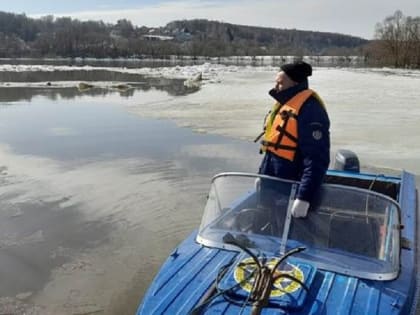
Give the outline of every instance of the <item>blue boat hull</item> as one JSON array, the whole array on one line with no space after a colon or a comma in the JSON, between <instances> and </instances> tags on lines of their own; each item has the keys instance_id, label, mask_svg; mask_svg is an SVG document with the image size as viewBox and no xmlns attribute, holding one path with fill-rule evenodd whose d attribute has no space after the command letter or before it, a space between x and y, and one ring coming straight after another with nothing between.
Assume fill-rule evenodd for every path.
<instances>
[{"instance_id":1,"label":"blue boat hull","mask_svg":"<svg viewBox=\"0 0 420 315\"><path fill-rule=\"evenodd\" d=\"M399 184L398 201L401 206L401 222L405 227L400 231L403 243L400 254L401 267L397 278L390 281L379 281L362 279L320 269L314 268L309 290L301 303L296 302L297 307L292 308L284 307L273 302L262 309L261 314L310 314L335 315L340 314L369 315L414 314L417 300L417 233L416 229L417 221L417 195L414 176L404 172L399 179L393 179ZM224 266L229 269L231 265L239 264L243 257L242 252L204 246L196 241L197 231L195 231L173 251L164 264L148 290L137 312L138 315L167 314L251 314L252 306L243 299L236 303L220 294L215 290L215 282ZM213 295L211 302L198 308L209 295ZM369 175L350 175L362 178Z\"/></svg>"}]
</instances>

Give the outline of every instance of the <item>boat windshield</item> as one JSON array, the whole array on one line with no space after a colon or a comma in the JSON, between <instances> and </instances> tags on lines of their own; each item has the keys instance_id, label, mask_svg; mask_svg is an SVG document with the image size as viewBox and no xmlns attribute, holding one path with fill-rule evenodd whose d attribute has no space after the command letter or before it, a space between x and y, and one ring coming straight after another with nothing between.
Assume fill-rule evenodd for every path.
<instances>
[{"instance_id":1,"label":"boat windshield","mask_svg":"<svg viewBox=\"0 0 420 315\"><path fill-rule=\"evenodd\" d=\"M318 268L367 279L384 280L394 279L398 275L400 244L400 210L398 204L388 197L368 190L347 186L324 184L310 209L306 218L293 218L290 213L290 208L295 196L299 183L261 175L237 173L223 173L214 177L197 238L198 242L206 246L236 250L238 248L223 242L224 237L230 232L236 240L256 253L278 255L297 246L303 246L307 249L296 256L309 262Z\"/></svg>"}]
</instances>

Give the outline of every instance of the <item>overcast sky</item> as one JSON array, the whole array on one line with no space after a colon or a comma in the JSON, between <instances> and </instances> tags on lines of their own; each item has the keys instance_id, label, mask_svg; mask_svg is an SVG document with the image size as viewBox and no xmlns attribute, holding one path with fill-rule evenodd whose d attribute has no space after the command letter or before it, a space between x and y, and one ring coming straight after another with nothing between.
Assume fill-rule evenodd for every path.
<instances>
[{"instance_id":1,"label":"overcast sky","mask_svg":"<svg viewBox=\"0 0 420 315\"><path fill-rule=\"evenodd\" d=\"M91 19L114 23L119 19L125 18L131 20L135 25L152 27L165 25L169 22L178 19L184 19L203 18L237 24L318 31L335 32L357 36L369 39L373 38L376 23L382 21L386 16L391 15L399 8L405 15L420 16L420 0L401 0L397 1L383 0L269 0L262 1L254 0L183 0L179 1L171 0L72 0L68 1L50 0L39 1L17 0L0 0L0 11L19 13L25 13L30 16L38 17L42 15L69 16L83 20Z\"/></svg>"}]
</instances>

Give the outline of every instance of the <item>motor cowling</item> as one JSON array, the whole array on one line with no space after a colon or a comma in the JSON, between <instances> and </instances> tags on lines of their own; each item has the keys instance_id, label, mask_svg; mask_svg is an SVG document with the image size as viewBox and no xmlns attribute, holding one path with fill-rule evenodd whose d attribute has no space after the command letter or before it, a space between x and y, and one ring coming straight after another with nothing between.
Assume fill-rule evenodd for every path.
<instances>
[{"instance_id":1,"label":"motor cowling","mask_svg":"<svg viewBox=\"0 0 420 315\"><path fill-rule=\"evenodd\" d=\"M360 165L359 160L356 154L349 150L341 149L339 150L338 150L335 156L334 168L335 170L339 170L353 172L359 173L360 171Z\"/></svg>"}]
</instances>

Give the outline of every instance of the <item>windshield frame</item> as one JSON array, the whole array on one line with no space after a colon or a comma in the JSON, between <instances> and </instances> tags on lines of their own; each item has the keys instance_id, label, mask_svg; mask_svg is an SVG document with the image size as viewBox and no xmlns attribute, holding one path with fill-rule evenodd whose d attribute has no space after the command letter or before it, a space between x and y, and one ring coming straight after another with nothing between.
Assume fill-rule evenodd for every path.
<instances>
[{"instance_id":1,"label":"windshield frame","mask_svg":"<svg viewBox=\"0 0 420 315\"><path fill-rule=\"evenodd\" d=\"M391 271L377 273L369 271L357 270L351 267L347 268L336 266L331 263L324 263L320 261L313 261L303 253L299 259L305 260L319 268L325 270L339 273L350 276L355 276L361 278L381 281L394 279L398 276L400 269L401 241L401 230L398 232L388 232L392 237L393 244L391 248L393 253L390 260L383 260L372 258L370 262L373 265L383 263L390 263L392 267ZM291 211L291 204L295 197L295 189L300 182L270 176L251 173L233 172L226 172L215 175L211 181L212 188L216 180L221 177L234 177L263 178L291 185L291 191L287 207L287 212L283 232L281 237L273 236L264 236L265 241L269 240L278 244L279 254L283 253L289 249L286 245L290 242L297 242L290 238L290 227L292 220L300 220L292 218ZM395 200L383 194L371 190L345 185L324 183L322 187L327 187L362 193L367 196L375 196L384 201L388 202L395 208L392 215L397 222L392 221L392 229L401 224L401 207ZM203 237L200 232L208 228L201 225L195 241L205 246L237 251L237 247ZM317 250L322 251L332 257L339 254L343 258L344 252L335 254L332 248L319 248L313 247ZM348 251L349 259L353 259L355 255ZM252 237L259 237L258 234L252 234ZM239 201L241 197L245 198L244 196L238 196ZM220 202L217 203L221 210ZM398 216L395 218L395 210ZM300 242L299 246L303 246Z\"/></svg>"}]
</instances>

